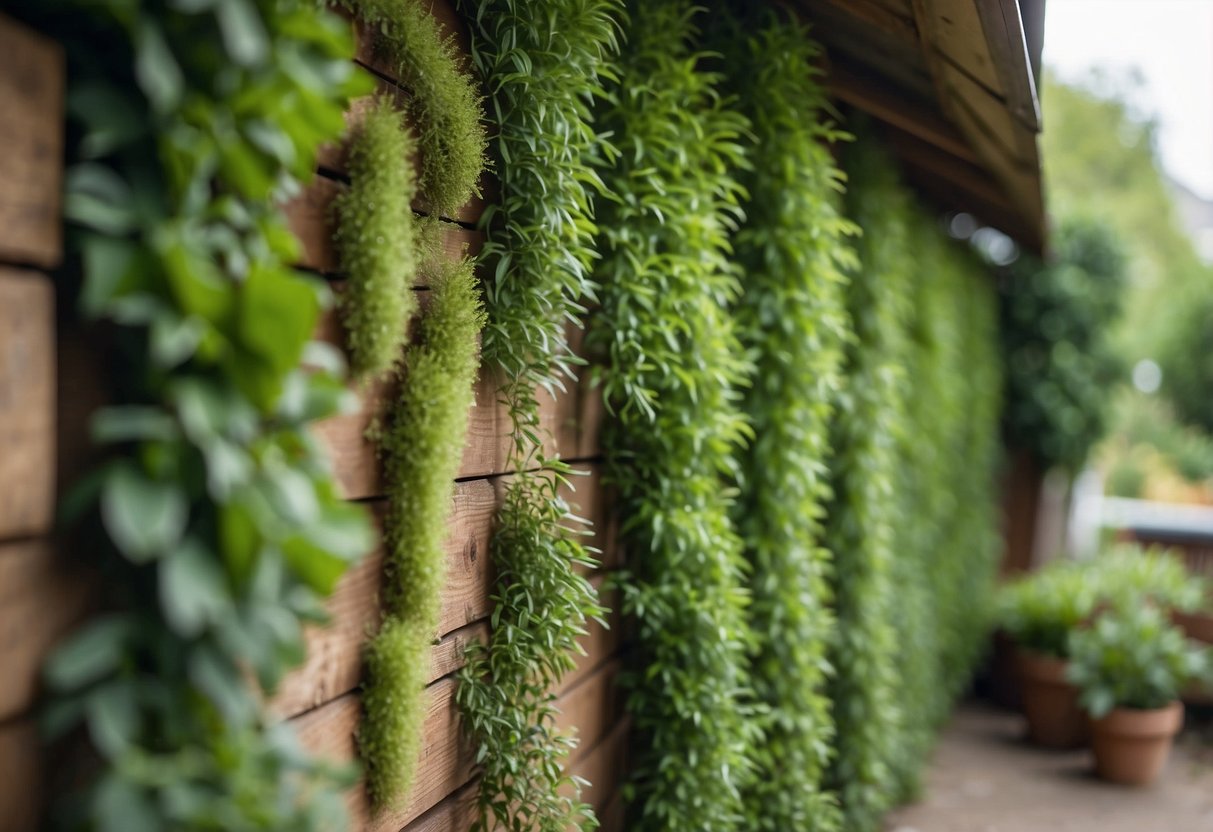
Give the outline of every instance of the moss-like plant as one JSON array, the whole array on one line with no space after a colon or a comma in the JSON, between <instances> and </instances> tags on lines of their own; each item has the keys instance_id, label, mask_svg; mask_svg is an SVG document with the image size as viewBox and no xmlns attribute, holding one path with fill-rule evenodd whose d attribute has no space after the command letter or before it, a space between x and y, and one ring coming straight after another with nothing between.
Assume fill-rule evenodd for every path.
<instances>
[{"instance_id":1,"label":"moss-like plant","mask_svg":"<svg viewBox=\"0 0 1213 832\"><path fill-rule=\"evenodd\" d=\"M426 705L423 695L446 573L444 548L453 484L461 458L478 365L478 336L485 319L470 259L446 261L434 276L430 302L421 323L420 341L406 353L403 381L380 444L389 492L386 532L387 557L383 598L385 617L379 632L366 648L365 717L359 736L360 750L368 765L368 786L374 802L381 807L407 798L416 768Z\"/></svg>"},{"instance_id":2,"label":"moss-like plant","mask_svg":"<svg viewBox=\"0 0 1213 832\"><path fill-rule=\"evenodd\" d=\"M735 516L751 566L749 616L757 647L750 664L750 681L759 704L764 740L753 748L755 775L745 793L745 830L836 830L840 825L836 802L821 786L834 736L826 685L826 652L834 634L829 583L832 556L823 545L822 523L829 494L830 422L840 389L843 350L850 336L844 269L855 265L848 238L857 228L840 214L841 177L828 146L843 137L830 120L817 66L820 49L803 27L769 10L746 22L758 27L750 38L734 25L717 32L731 88L752 124L754 138L753 167L742 179L749 193L744 224L736 236L736 258L744 270L745 290L733 309L740 339L757 364L744 404L756 437L743 454Z\"/></svg>"},{"instance_id":3,"label":"moss-like plant","mask_svg":"<svg viewBox=\"0 0 1213 832\"><path fill-rule=\"evenodd\" d=\"M426 208L435 214L449 217L478 193L478 182L485 165L487 139L483 123L483 110L474 79L465 71L452 35L446 33L423 0L340 0L343 4L378 32L375 48L396 66L400 82L411 94L405 109L417 134L420 157L419 193Z\"/></svg>"},{"instance_id":4,"label":"moss-like plant","mask_svg":"<svg viewBox=\"0 0 1213 832\"><path fill-rule=\"evenodd\" d=\"M600 185L594 166L611 149L593 129L590 110L604 78L613 78L621 0L485 0L465 5L472 29L473 61L488 85L497 131L495 143L501 198L484 215L487 325L483 341L484 360L503 374L502 397L509 407L514 439L509 466L518 472L507 487L491 549L497 574L491 643L472 650L457 693L466 731L477 747L482 770L476 830L523 828L554 832L594 823L591 809L579 801L580 784L561 771L571 743L554 730L553 690L573 664L571 657L588 618L603 616L593 586L576 570L593 562L570 525L579 525L558 493L568 467L544 454L536 387L555 392L574 371L566 331L595 293L589 270L595 258L592 194Z\"/></svg>"},{"instance_id":5,"label":"moss-like plant","mask_svg":"<svg viewBox=\"0 0 1213 832\"><path fill-rule=\"evenodd\" d=\"M835 670L830 689L837 740L828 782L841 801L845 830L874 830L895 796L894 767L900 720L896 655L899 649L894 628L894 547L899 518L894 495L899 476L898 436L904 425L906 381L902 359L911 309L912 277L905 218L910 209L906 194L899 189L891 164L869 140L862 140L846 153L848 177L847 212L864 232L856 244L860 263L852 275L847 298L856 337L846 351L847 385L833 424L832 502L829 506L826 543L835 556L834 585L837 637L829 659Z\"/></svg>"},{"instance_id":6,"label":"moss-like plant","mask_svg":"<svg viewBox=\"0 0 1213 832\"><path fill-rule=\"evenodd\" d=\"M416 305L412 287L417 269L412 208L415 185L411 159L415 140L389 99L381 98L377 100L352 138L349 155L350 187L334 202L339 224L335 236L342 271L347 277L346 289L340 300L353 372L360 378L374 378L398 367L408 335L408 324Z\"/></svg>"},{"instance_id":7,"label":"moss-like plant","mask_svg":"<svg viewBox=\"0 0 1213 832\"><path fill-rule=\"evenodd\" d=\"M623 72L603 120L619 144L619 162L606 181L619 198L603 206L600 310L592 321L590 341L606 358L599 377L614 418L608 426L606 445L610 477L619 489L630 569L622 582L624 610L637 620L636 668L627 677L627 707L634 724L631 830L716 830L741 829L741 787L750 774L757 724L749 713L745 565L741 541L730 516L735 494L721 485L721 477L737 474L735 453L750 433L739 402L750 368L729 310L740 294L739 270L730 261L730 236L742 218L743 187L735 176L743 165L747 121L718 90L722 76L703 67L708 56L696 50L696 7L688 0L647 0L630 4L631 38L623 57Z\"/></svg>"}]
</instances>

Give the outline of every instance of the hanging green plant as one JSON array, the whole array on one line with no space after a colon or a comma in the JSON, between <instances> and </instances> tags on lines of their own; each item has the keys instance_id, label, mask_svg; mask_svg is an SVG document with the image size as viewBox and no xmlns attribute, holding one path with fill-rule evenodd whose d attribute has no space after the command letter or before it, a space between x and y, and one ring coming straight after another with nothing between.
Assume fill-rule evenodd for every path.
<instances>
[{"instance_id":1,"label":"hanging green plant","mask_svg":"<svg viewBox=\"0 0 1213 832\"><path fill-rule=\"evenodd\" d=\"M366 649L366 680L363 687L364 721L359 733L359 748L368 765L368 788L375 804L382 807L407 798L416 767L426 706L423 694L445 578L445 539L453 484L462 454L478 364L478 335L485 319L471 260L449 261L433 277L429 305L421 321L420 342L407 350L401 387L380 445L389 492L386 540L388 553L383 601L386 618Z\"/></svg>"},{"instance_id":2,"label":"hanging green plant","mask_svg":"<svg viewBox=\"0 0 1213 832\"><path fill-rule=\"evenodd\" d=\"M847 214L864 232L856 243L859 265L852 274L847 299L855 335L846 352L846 385L832 426L833 463L831 467L833 498L827 512L826 546L834 553L833 585L837 623L835 642L828 658L835 671L829 690L836 730L836 749L827 782L839 798L847 832L874 830L896 797L895 769L902 721L897 670L898 639L915 635L895 630L894 572L900 515L895 500L902 473L898 442L904 428L908 379L901 359L907 346L914 282L906 219L911 207L891 164L871 139L863 139L847 150Z\"/></svg>"},{"instance_id":3,"label":"hanging green plant","mask_svg":"<svg viewBox=\"0 0 1213 832\"><path fill-rule=\"evenodd\" d=\"M89 560L103 575L95 584L104 610L56 650L44 667L50 702L43 717L52 737L82 725L91 739L99 762L70 785L87 788L56 800L56 821L68 827L120 832L151 830L331 830L345 825L341 790L350 779L302 752L290 729L265 711L265 696L304 654L303 623L323 619L321 602L347 567L371 549L371 526L362 508L341 500L308 425L350 404L339 354L309 340L327 294L323 285L291 267L300 252L278 206L312 175L319 146L339 139L348 102L372 87L347 59L353 47L348 24L306 2L243 0L218 5L56 1L22 12L63 44L69 64L69 117L74 125L64 209L84 277L78 304L84 318L107 321L116 389L93 421L94 440L109 447L110 461L79 488L68 512L91 524Z\"/></svg>"},{"instance_id":4,"label":"hanging green plant","mask_svg":"<svg viewBox=\"0 0 1213 832\"><path fill-rule=\"evenodd\" d=\"M347 281L340 303L354 375L363 379L381 376L399 367L408 337L408 323L417 307L412 289L418 267L412 204L415 188L412 160L414 140L391 101L382 97L374 103L352 139L349 155L350 187L334 202L339 224L335 236L342 271Z\"/></svg>"},{"instance_id":5,"label":"hanging green plant","mask_svg":"<svg viewBox=\"0 0 1213 832\"><path fill-rule=\"evenodd\" d=\"M717 20L715 36L727 68L729 87L753 127L752 169L740 177L749 194L745 220L735 238L736 259L743 269L745 290L732 310L742 345L755 357L755 372L743 403L756 439L740 455L739 496L732 512L750 563L750 623L757 645L750 662L750 680L760 712L764 741L753 747L754 776L744 794L745 830L836 830L841 827L836 802L822 785L834 734L826 688L827 649L834 635L830 593L831 555L823 545L822 523L829 494L830 422L842 383L841 366L850 331L844 270L855 267L855 256L846 239L858 229L839 212L843 177L833 161L829 145L847 137L832 124L818 66L821 50L804 27L769 9L741 18L747 30Z\"/></svg>"},{"instance_id":6,"label":"hanging green plant","mask_svg":"<svg viewBox=\"0 0 1213 832\"><path fill-rule=\"evenodd\" d=\"M604 121L619 144L618 162L606 181L617 197L603 205L600 309L593 318L589 342L605 357L599 376L613 418L607 427L606 446L610 479L619 489L630 568L622 583L624 611L637 619L637 668L626 676L627 706L635 727L631 830L733 830L743 828L741 790L751 774L756 728L748 698L745 558L730 516L735 496L719 480L738 474L735 453L751 432L740 409L741 391L751 371L729 310L740 296L739 270L729 261L731 234L741 222L744 190L736 177L744 165L748 122L719 91L721 76L704 68L707 55L696 51L698 9L688 0L654 0L630 4L631 36Z\"/></svg>"},{"instance_id":7,"label":"hanging green plant","mask_svg":"<svg viewBox=\"0 0 1213 832\"><path fill-rule=\"evenodd\" d=\"M473 647L456 693L465 729L475 745L482 771L478 795L480 811L474 830L525 828L550 832L594 824L592 809L579 800L580 784L562 771L572 740L556 734L552 692L573 665L572 655L589 619L605 615L593 587L578 570L595 563L579 539L583 526L558 493L570 469L544 453L536 387L554 392L575 376L566 331L596 294L589 270L595 257L592 195L602 187L594 167L611 154L610 145L594 130L590 110L604 80L614 78L621 0L488 0L463 4L472 29L473 62L485 80L498 130L494 143L501 199L484 214L487 325L483 337L484 360L503 375L502 398L509 408L513 439L509 468L518 472L508 483L491 546L496 579L490 644Z\"/></svg>"},{"instance_id":8,"label":"hanging green plant","mask_svg":"<svg viewBox=\"0 0 1213 832\"><path fill-rule=\"evenodd\" d=\"M483 124L483 110L474 80L465 70L451 34L446 34L424 0L339 0L379 35L373 47L396 67L400 83L410 94L405 107L410 123L416 131L420 160L418 187L424 207L435 215L451 217L478 192L478 181L485 167L487 139Z\"/></svg>"}]
</instances>

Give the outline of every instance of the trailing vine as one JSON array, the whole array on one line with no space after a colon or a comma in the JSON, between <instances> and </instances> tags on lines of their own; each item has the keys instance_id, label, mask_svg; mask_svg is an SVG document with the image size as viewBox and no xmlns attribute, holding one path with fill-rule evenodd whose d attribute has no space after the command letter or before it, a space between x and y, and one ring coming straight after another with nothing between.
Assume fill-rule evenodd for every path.
<instances>
[{"instance_id":1,"label":"trailing vine","mask_svg":"<svg viewBox=\"0 0 1213 832\"><path fill-rule=\"evenodd\" d=\"M856 245L859 261L849 283L848 300L855 336L846 353L846 385L832 426L833 498L828 510L826 545L834 554L834 590L837 630L830 661L835 671L829 687L836 733L836 752L826 781L840 799L847 832L873 831L896 797L897 752L903 714L899 706L893 572L899 520L897 490L901 474L900 437L904 429L908 380L901 360L907 345L914 282L906 219L910 206L907 194L898 187L895 170L870 139L858 141L846 154L848 179L847 215L864 230Z\"/></svg>"},{"instance_id":2,"label":"trailing vine","mask_svg":"<svg viewBox=\"0 0 1213 832\"><path fill-rule=\"evenodd\" d=\"M379 33L373 48L396 67L400 83L411 93L404 108L416 133L420 159L418 188L423 206L436 215L450 217L478 193L478 181L486 165L487 138L483 124L483 108L473 79L466 72L451 34L445 34L424 0L339 0L342 4Z\"/></svg>"},{"instance_id":3,"label":"trailing vine","mask_svg":"<svg viewBox=\"0 0 1213 832\"><path fill-rule=\"evenodd\" d=\"M104 611L54 652L44 667L50 698L44 719L52 736L82 725L101 761L65 778L85 791L57 801L58 822L101 831L331 829L343 826L342 775L302 752L288 727L265 713L265 696L303 655L302 623L322 617L321 603L345 569L371 549L371 528L363 508L341 501L307 424L348 404L339 355L309 340L326 296L323 286L290 267L300 253L278 206L313 172L318 146L339 138L348 101L371 87L347 59L353 47L347 24L307 2L239 0L218 5L150 2L59 2L24 12L65 44L70 68L69 114L74 130L64 207L84 276L78 303L84 318L107 321L117 368L112 403L93 419L94 438L109 448L111 460L80 487L72 505L98 527L88 539Z\"/></svg>"},{"instance_id":4,"label":"trailing vine","mask_svg":"<svg viewBox=\"0 0 1213 832\"><path fill-rule=\"evenodd\" d=\"M351 142L349 157L350 187L334 202L339 222L335 236L342 271L348 284L340 300L354 374L362 378L375 378L398 368L408 336L408 322L417 309L412 287L417 270L416 233L411 207L415 189L412 160L414 140L391 101L382 97L375 102Z\"/></svg>"},{"instance_id":5,"label":"trailing vine","mask_svg":"<svg viewBox=\"0 0 1213 832\"><path fill-rule=\"evenodd\" d=\"M841 365L850 334L844 269L854 269L856 258L846 239L858 229L839 212L843 178L831 156L829 144L846 138L827 117L828 105L817 65L821 50L805 28L768 9L747 21L755 33L748 38L733 24L718 34L732 89L751 123L754 137L753 169L741 178L749 193L745 222L736 236L736 258L744 270L745 290L733 308L739 337L757 364L744 404L756 437L741 454L740 496L732 511L751 565L749 621L758 646L750 661L750 681L761 710L763 742L753 747L755 774L744 794L745 830L836 830L841 827L837 804L821 786L834 736L826 685L826 654L834 633L829 587L832 556L824 547L822 525L829 493L830 423L842 382Z\"/></svg>"},{"instance_id":6,"label":"trailing vine","mask_svg":"<svg viewBox=\"0 0 1213 832\"><path fill-rule=\"evenodd\" d=\"M375 805L383 806L407 798L419 756L422 725L426 709L423 695L446 572L444 545L453 484L461 457L478 364L477 337L485 319L471 260L447 261L434 277L430 303L421 323L420 340L405 353L403 381L391 414L391 422L380 442L390 492L386 532L388 553L383 604L387 612L379 632L367 647L363 704L365 716L359 735L360 749L368 764L368 787Z\"/></svg>"},{"instance_id":7,"label":"trailing vine","mask_svg":"<svg viewBox=\"0 0 1213 832\"><path fill-rule=\"evenodd\" d=\"M483 338L483 358L503 375L501 395L509 409L513 439L509 468L518 472L508 484L491 547L497 573L490 643L472 646L456 697L482 769L476 831L494 827L562 831L570 825L595 826L592 810L579 800L580 784L561 770L573 741L554 730L553 690L573 665L572 656L588 619L604 616L594 588L576 569L595 563L572 527L578 522L558 492L570 469L544 453L537 387L553 393L575 374L566 331L596 294L590 271L595 256L592 195L602 187L594 168L612 151L592 125L591 108L604 80L614 78L621 0L489 0L463 4L472 29L473 62L487 85L498 132L494 142L501 196L484 214L487 324Z\"/></svg>"},{"instance_id":8,"label":"trailing vine","mask_svg":"<svg viewBox=\"0 0 1213 832\"><path fill-rule=\"evenodd\" d=\"M631 3L631 40L624 52L622 75L607 108L605 121L621 147L607 184L618 197L604 206L601 310L593 317L589 341L606 356L599 378L613 416L605 436L610 477L619 490L630 569L622 581L623 610L637 620L637 667L624 678L635 733L630 830L732 830L742 828L741 786L750 777L756 726L748 699L747 651L752 643L746 620L745 557L730 515L735 496L719 480L738 474L735 453L751 433L740 408L741 390L751 372L729 311L740 295L739 271L730 261L730 235L741 223L744 191L735 174L745 165L746 120L719 91L722 76L703 67L707 55L696 51L698 9L688 0L649 0Z\"/></svg>"}]
</instances>

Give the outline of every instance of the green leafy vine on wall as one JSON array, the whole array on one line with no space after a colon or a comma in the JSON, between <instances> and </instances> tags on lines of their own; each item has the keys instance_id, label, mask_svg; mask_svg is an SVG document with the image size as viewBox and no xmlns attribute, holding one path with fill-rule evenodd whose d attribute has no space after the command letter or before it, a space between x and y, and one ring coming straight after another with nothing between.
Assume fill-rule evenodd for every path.
<instances>
[{"instance_id":1,"label":"green leafy vine on wall","mask_svg":"<svg viewBox=\"0 0 1213 832\"><path fill-rule=\"evenodd\" d=\"M638 668L626 675L627 707L635 728L631 830L735 830L742 822L741 784L748 780L758 725L748 705L747 651L752 643L746 620L745 558L730 515L735 495L721 486L721 478L737 475L736 450L751 434L739 403L751 369L729 311L740 295L739 269L730 261L730 237L741 221L744 190L735 175L744 167L747 121L720 93L721 76L704 68L708 56L696 51L698 9L688 0L649 0L630 4L631 36L604 121L619 144L618 163L606 182L617 197L602 207L601 309L593 316L589 343L606 357L599 377L612 415L606 438L609 475L619 491L630 571L622 583L624 611L637 619Z\"/></svg>"},{"instance_id":2,"label":"green leafy vine on wall","mask_svg":"<svg viewBox=\"0 0 1213 832\"><path fill-rule=\"evenodd\" d=\"M743 405L754 429L755 439L741 454L740 494L733 513L751 565L749 618L757 646L750 663L750 681L759 704L764 740L753 748L754 775L743 796L746 830L836 830L841 827L836 802L821 784L835 736L826 688L827 650L834 636L830 594L831 554L823 545L823 522L829 494L830 424L842 383L842 360L851 335L845 271L855 267L855 256L846 239L858 229L841 215L842 175L831 157L830 144L846 138L828 117L829 107L817 65L821 50L804 27L770 10L741 19L754 30L748 37L734 24L715 33L738 105L751 121L754 138L753 168L740 178L748 190L745 221L735 238L736 258L743 268L745 289L733 310L741 342L757 363Z\"/></svg>"},{"instance_id":3,"label":"green leafy vine on wall","mask_svg":"<svg viewBox=\"0 0 1213 832\"><path fill-rule=\"evenodd\" d=\"M621 0L488 0L463 4L472 29L473 61L487 85L498 132L494 142L501 196L484 214L487 324L483 340L484 359L504 376L501 393L511 418L514 438L509 467L519 473L509 480L491 547L496 574L491 641L472 648L456 697L482 769L475 831L499 826L553 831L595 823L591 809L579 800L580 784L562 771L572 740L555 732L553 690L569 669L587 620L604 616L594 588L577 570L595 563L573 527L578 523L559 493L569 467L544 453L537 388L554 393L573 377L574 364L566 332L596 295L590 272L595 257L592 195L601 188L595 168L611 149L592 125L591 108L604 80L614 77Z\"/></svg>"},{"instance_id":4,"label":"green leafy vine on wall","mask_svg":"<svg viewBox=\"0 0 1213 832\"><path fill-rule=\"evenodd\" d=\"M74 129L64 208L84 274L78 305L84 318L108 321L115 371L111 405L96 413L92 435L111 452L109 461L78 490L74 504L83 521L100 523L89 548L104 611L54 652L44 667L50 695L44 721L52 736L83 725L102 764L82 775L89 785L78 798L57 800L58 821L69 827L130 832L165 829L204 830L334 829L343 825L342 775L302 752L289 727L265 712L265 696L304 654L303 623L323 618L321 601L347 567L371 549L371 528L363 508L342 501L307 425L350 404L339 355L310 339L326 297L325 287L289 266L300 253L278 206L312 175L318 147L339 137L350 98L370 91L370 81L347 60L353 47L348 25L311 4L286 0L235 0L222 4L131 2L88 3L60 1L25 11L34 23L65 43L69 64L69 117Z\"/></svg>"}]
</instances>

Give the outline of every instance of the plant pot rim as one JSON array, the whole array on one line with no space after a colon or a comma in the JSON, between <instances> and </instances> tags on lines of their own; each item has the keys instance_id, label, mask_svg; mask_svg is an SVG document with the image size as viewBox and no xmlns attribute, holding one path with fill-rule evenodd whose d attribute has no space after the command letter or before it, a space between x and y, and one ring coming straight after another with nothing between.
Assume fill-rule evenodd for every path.
<instances>
[{"instance_id":1,"label":"plant pot rim","mask_svg":"<svg viewBox=\"0 0 1213 832\"><path fill-rule=\"evenodd\" d=\"M1056 656L1020 647L1017 651L1017 662L1021 676L1029 677L1036 682L1071 685L1066 675L1069 664L1069 659Z\"/></svg>"},{"instance_id":2,"label":"plant pot rim","mask_svg":"<svg viewBox=\"0 0 1213 832\"><path fill-rule=\"evenodd\" d=\"M1184 706L1178 699L1161 708L1151 709L1137 709L1125 707L1117 707L1102 717L1092 720L1092 728L1101 734L1131 737L1149 737L1170 736L1178 733L1183 724Z\"/></svg>"}]
</instances>

